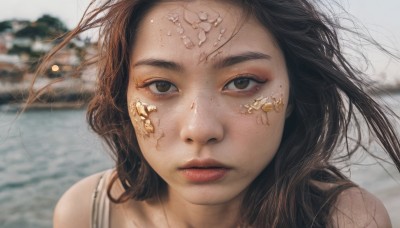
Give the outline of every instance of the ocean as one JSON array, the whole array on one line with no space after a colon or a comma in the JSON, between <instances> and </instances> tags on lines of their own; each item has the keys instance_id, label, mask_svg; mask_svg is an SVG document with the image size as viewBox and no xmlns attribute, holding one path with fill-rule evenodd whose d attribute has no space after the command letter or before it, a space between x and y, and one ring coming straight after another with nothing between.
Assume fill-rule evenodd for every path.
<instances>
[{"instance_id":1,"label":"ocean","mask_svg":"<svg viewBox=\"0 0 400 228\"><path fill-rule=\"evenodd\" d=\"M90 131L85 120L85 110L51 110L27 111L16 120L15 113L3 111L0 106L0 228L47 228L52 227L52 212L57 201L63 193L74 183L84 177L113 166L113 162L106 149L97 136ZM389 212L394 227L400 227L400 176L393 166L384 165L385 169L370 159L366 159L365 165L352 167L351 178L361 186L378 196L384 203ZM400 94L385 96L384 100L394 109L396 113L400 115ZM396 127L400 131L400 124Z\"/></svg>"},{"instance_id":2,"label":"ocean","mask_svg":"<svg viewBox=\"0 0 400 228\"><path fill-rule=\"evenodd\" d=\"M41 228L52 227L52 212L57 201L66 189L78 180L93 173L112 167L112 160L106 153L98 138L88 130L88 126L85 121L85 110L60 110L56 111L45 110L41 111L27 111L16 122L14 113L0 113L0 228Z\"/></svg>"}]
</instances>

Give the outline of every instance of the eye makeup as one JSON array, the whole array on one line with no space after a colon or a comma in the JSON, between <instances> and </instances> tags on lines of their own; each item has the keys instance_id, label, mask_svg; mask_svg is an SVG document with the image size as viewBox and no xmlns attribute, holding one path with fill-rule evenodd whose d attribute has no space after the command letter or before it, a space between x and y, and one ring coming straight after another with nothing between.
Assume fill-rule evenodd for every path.
<instances>
[{"instance_id":1,"label":"eye makeup","mask_svg":"<svg viewBox=\"0 0 400 228\"><path fill-rule=\"evenodd\" d=\"M144 91L146 95L147 96L151 99L163 99L168 98L178 93L179 89L169 80L165 78L155 77L157 78L150 78L136 84L136 89Z\"/></svg>"}]
</instances>

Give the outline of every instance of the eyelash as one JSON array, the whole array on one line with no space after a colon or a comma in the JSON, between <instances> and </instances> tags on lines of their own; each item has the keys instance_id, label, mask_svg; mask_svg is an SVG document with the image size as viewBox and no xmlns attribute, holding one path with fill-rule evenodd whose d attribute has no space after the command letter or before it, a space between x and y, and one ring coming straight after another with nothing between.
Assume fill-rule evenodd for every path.
<instances>
[{"instance_id":1,"label":"eyelash","mask_svg":"<svg viewBox=\"0 0 400 228\"><path fill-rule=\"evenodd\" d=\"M153 95L159 97L164 97L170 95L174 94L173 93L178 91L178 88L172 83L168 81L164 80L157 80L153 81L147 82L140 86L137 87L141 88L145 88ZM164 84L170 86L167 91L163 92L157 91L158 89L156 88L157 84L158 83L166 83ZM172 87L173 91L170 91Z\"/></svg>"},{"instance_id":2,"label":"eyelash","mask_svg":"<svg viewBox=\"0 0 400 228\"><path fill-rule=\"evenodd\" d=\"M224 85L223 90L224 92L229 93L237 93L241 94L246 93L252 93L259 89L260 84L263 84L267 81L256 78L256 76L250 75L238 75L233 79L229 81ZM160 97L166 97L172 95L174 95L172 94L179 91L179 90L174 84L166 80L154 80L156 81L151 81L147 82L142 85L138 86L138 88L146 88L153 96ZM239 81L240 80L248 80L248 83L244 89L237 88L235 89L230 89L229 86L234 83ZM158 83L165 83L164 85L170 86L167 91L161 92L156 88L157 84Z\"/></svg>"},{"instance_id":3,"label":"eyelash","mask_svg":"<svg viewBox=\"0 0 400 228\"><path fill-rule=\"evenodd\" d=\"M235 78L231 80L225 85L223 90L227 92L249 93L253 92L258 89L260 84L263 84L267 81L256 78L256 76L250 75L239 75L235 77ZM239 81L240 80L247 80L248 84L247 84L245 89L236 88L236 89L229 90L228 86L229 87L232 84Z\"/></svg>"}]
</instances>

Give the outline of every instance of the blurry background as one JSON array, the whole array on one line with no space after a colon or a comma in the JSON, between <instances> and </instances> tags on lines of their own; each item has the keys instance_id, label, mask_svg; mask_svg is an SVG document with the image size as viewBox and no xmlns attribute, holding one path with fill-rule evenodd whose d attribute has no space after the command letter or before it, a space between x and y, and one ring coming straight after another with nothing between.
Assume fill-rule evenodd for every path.
<instances>
[{"instance_id":1,"label":"blurry background","mask_svg":"<svg viewBox=\"0 0 400 228\"><path fill-rule=\"evenodd\" d=\"M112 167L112 162L98 138L89 130L85 120L85 104L92 93L95 83L95 69L84 69L82 74L73 74L73 70L86 58L96 53L94 33L87 33L75 40L57 55L33 88L38 89L55 79L61 78L65 80L46 90L40 102L34 104L31 108L16 120L16 113L20 108L21 99L26 96L33 71L39 58L59 41L55 37L72 28L79 20L90 0L0 0L0 212L0 227L5 228L30 227L34 228L51 227L52 211L57 200L68 187L81 178L104 169ZM399 56L400 40L400 1L396 0L377 1L373 0L340 0L342 7L353 15L355 20L363 24L376 40ZM393 166L385 166L386 170L374 160L367 157L356 161L362 161L362 166L352 166L351 170L346 169L353 180L376 195L383 201L391 216L394 227L400 227L400 178ZM354 57L355 63L365 68L375 84L390 91L390 94L377 95L400 115L400 64L388 56L382 54L370 46L360 46L370 60L371 64L358 63ZM375 153L380 154L380 149L376 148Z\"/></svg>"}]
</instances>

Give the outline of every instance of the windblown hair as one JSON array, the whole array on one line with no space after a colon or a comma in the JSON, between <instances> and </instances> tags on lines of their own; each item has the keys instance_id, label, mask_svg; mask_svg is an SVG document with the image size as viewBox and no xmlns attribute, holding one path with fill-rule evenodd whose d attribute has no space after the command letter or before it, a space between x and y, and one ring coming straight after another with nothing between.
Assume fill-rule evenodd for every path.
<instances>
[{"instance_id":1,"label":"windblown hair","mask_svg":"<svg viewBox=\"0 0 400 228\"><path fill-rule=\"evenodd\" d=\"M307 0L234 0L228 1L241 6L246 14L253 16L267 29L271 32L284 55L289 74L290 86L290 96L289 101L292 111L286 121L281 145L274 159L252 183L249 187L241 208L241 225L257 227L332 227L332 215L337 197L342 191L355 185L342 174L333 164L334 158L349 159L354 152L358 151L362 141L359 122L365 120L369 131L379 142L400 170L400 143L386 115L389 111L382 108L364 91L366 85L361 77L362 73L352 66L344 57L338 37L338 30L342 29L339 23L317 8L317 3ZM87 119L93 130L103 138L110 148L115 158L117 174L109 189L118 177L125 188L125 193L116 199L110 198L118 204L129 199L144 200L154 197L166 186L165 182L157 175L145 160L138 145L134 129L129 118L127 106L127 89L132 47L139 22L152 6L160 2L153 0L106 0L99 6L94 7L95 1L92 2L79 25L69 34L61 45L65 45L69 40L88 29L99 28L99 56L92 62L97 64L98 72L98 88L88 108ZM338 156L338 148L343 144L347 153ZM335 187L327 189L321 188L318 183L328 183ZM350 134L349 129L352 124L355 129L355 136Z\"/></svg>"}]
</instances>

